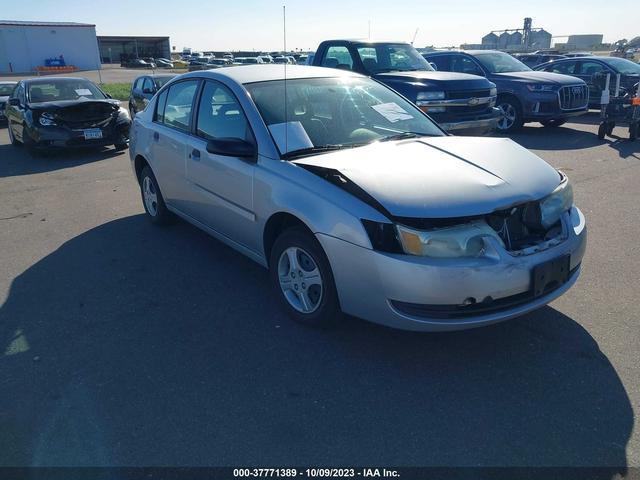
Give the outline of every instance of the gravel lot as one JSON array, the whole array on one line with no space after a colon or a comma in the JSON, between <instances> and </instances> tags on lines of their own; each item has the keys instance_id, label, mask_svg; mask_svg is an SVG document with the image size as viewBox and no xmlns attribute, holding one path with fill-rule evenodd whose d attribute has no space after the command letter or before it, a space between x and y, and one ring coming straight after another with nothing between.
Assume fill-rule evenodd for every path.
<instances>
[{"instance_id":1,"label":"gravel lot","mask_svg":"<svg viewBox=\"0 0 640 480\"><path fill-rule=\"evenodd\" d=\"M500 465L610 466L612 474L640 464L640 439L635 412L640 408L639 308L640 234L640 142L628 143L626 129L615 130L624 140L597 140L595 114L552 131L531 125L513 138L571 176L577 203L588 218L589 244L581 279L570 292L546 308L516 320L479 330L442 334L419 334L395 331L350 318L333 331L315 331L296 325L282 315L268 287L265 270L186 223L158 229L146 221L126 154L111 150L68 153L47 158L33 158L9 144L6 129L0 129L0 371L0 465L386 465Z\"/></svg>"}]
</instances>

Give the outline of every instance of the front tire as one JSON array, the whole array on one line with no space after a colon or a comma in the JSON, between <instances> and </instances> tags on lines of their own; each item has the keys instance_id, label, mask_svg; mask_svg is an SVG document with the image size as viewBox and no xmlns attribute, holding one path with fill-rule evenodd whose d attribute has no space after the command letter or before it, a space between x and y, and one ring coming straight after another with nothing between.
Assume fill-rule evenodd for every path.
<instances>
[{"instance_id":1,"label":"front tire","mask_svg":"<svg viewBox=\"0 0 640 480\"><path fill-rule=\"evenodd\" d=\"M284 231L276 240L271 251L270 260L270 276L273 288L283 307L294 320L305 325L316 327L328 327L338 322L342 316L332 272L329 262L320 244L312 234L300 227L295 227Z\"/></svg>"},{"instance_id":2,"label":"front tire","mask_svg":"<svg viewBox=\"0 0 640 480\"><path fill-rule=\"evenodd\" d=\"M12 129L11 121L8 121L8 133L10 141L13 146L15 146L19 147L23 145L15 136L13 132L13 127Z\"/></svg>"},{"instance_id":3,"label":"front tire","mask_svg":"<svg viewBox=\"0 0 640 480\"><path fill-rule=\"evenodd\" d=\"M503 97L499 97L496 106L502 111L503 117L498 123L497 130L502 133L511 133L520 129L524 125L522 108L519 102L514 97L508 96Z\"/></svg>"},{"instance_id":4,"label":"front tire","mask_svg":"<svg viewBox=\"0 0 640 480\"><path fill-rule=\"evenodd\" d=\"M171 218L171 214L167 208L156 179L150 167L145 166L142 171L140 177L141 194L144 208L147 215L151 222L158 225L167 224Z\"/></svg>"},{"instance_id":5,"label":"front tire","mask_svg":"<svg viewBox=\"0 0 640 480\"><path fill-rule=\"evenodd\" d=\"M567 122L565 121L567 120L555 119L551 119L547 120L543 120L540 122L544 127L555 128L559 127Z\"/></svg>"}]
</instances>

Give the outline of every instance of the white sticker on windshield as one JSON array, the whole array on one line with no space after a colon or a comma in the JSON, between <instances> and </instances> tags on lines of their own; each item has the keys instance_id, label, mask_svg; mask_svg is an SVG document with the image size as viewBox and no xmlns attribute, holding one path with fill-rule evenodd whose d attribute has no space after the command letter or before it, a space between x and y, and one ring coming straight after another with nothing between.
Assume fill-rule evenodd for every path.
<instances>
[{"instance_id":1,"label":"white sticker on windshield","mask_svg":"<svg viewBox=\"0 0 640 480\"><path fill-rule=\"evenodd\" d=\"M309 148L314 146L306 131L303 126L298 120L294 122L289 122L269 125L269 129L281 153L285 153L305 148Z\"/></svg>"},{"instance_id":2,"label":"white sticker on windshield","mask_svg":"<svg viewBox=\"0 0 640 480\"><path fill-rule=\"evenodd\" d=\"M393 102L389 102L391 103L386 103L372 106L373 109L386 118L389 122L394 123L403 120L409 120L415 118L397 104Z\"/></svg>"},{"instance_id":3,"label":"white sticker on windshield","mask_svg":"<svg viewBox=\"0 0 640 480\"><path fill-rule=\"evenodd\" d=\"M91 90L87 89L76 89L75 91L78 96L93 96Z\"/></svg>"}]
</instances>

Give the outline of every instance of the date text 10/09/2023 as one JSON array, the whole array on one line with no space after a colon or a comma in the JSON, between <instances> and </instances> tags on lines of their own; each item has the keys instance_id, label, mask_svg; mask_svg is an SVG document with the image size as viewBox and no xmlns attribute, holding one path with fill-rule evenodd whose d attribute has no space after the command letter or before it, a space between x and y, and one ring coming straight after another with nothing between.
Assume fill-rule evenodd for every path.
<instances>
[{"instance_id":1,"label":"date text 10/09/2023","mask_svg":"<svg viewBox=\"0 0 640 480\"><path fill-rule=\"evenodd\" d=\"M379 468L310 468L303 469L289 468L237 468L233 470L233 476L239 478L243 477L252 478L260 477L265 478L293 478L297 477L308 478L335 478L339 477L348 478L355 478L359 477L366 478L400 478L399 472L393 469Z\"/></svg>"}]
</instances>

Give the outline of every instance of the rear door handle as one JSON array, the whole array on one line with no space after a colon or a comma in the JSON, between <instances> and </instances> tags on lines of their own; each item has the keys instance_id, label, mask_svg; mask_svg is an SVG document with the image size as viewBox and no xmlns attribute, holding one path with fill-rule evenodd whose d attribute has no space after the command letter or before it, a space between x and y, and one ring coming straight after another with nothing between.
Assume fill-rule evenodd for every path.
<instances>
[{"instance_id":1,"label":"rear door handle","mask_svg":"<svg viewBox=\"0 0 640 480\"><path fill-rule=\"evenodd\" d=\"M190 152L189 157L196 161L199 161L200 159L200 151L196 149L193 149L191 153Z\"/></svg>"},{"instance_id":2,"label":"rear door handle","mask_svg":"<svg viewBox=\"0 0 640 480\"><path fill-rule=\"evenodd\" d=\"M154 140L157 141L159 140L159 136L160 137L158 132L154 132L153 135Z\"/></svg>"}]
</instances>

